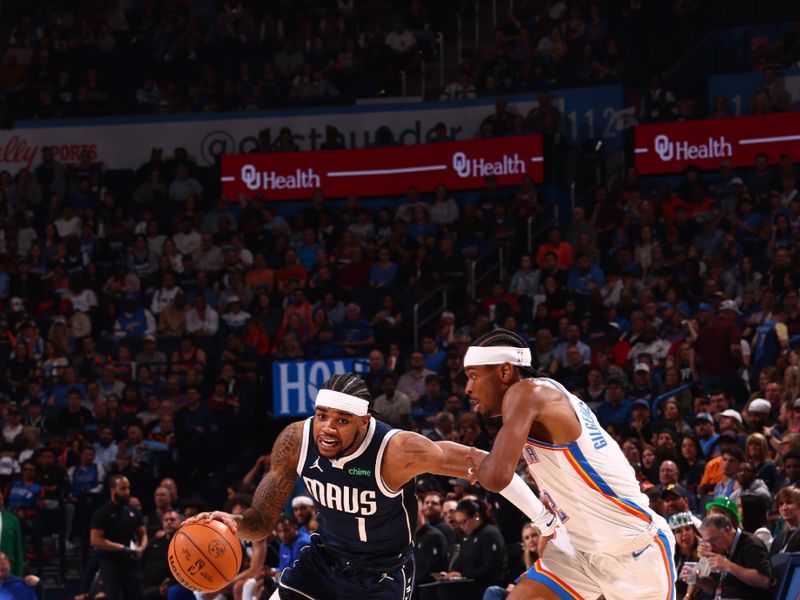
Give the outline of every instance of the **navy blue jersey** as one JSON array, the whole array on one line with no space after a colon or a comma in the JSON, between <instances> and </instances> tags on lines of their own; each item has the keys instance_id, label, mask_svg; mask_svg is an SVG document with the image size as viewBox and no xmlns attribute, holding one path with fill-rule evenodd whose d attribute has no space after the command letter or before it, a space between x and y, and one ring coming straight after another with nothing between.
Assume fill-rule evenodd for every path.
<instances>
[{"instance_id":1,"label":"navy blue jersey","mask_svg":"<svg viewBox=\"0 0 800 600\"><path fill-rule=\"evenodd\" d=\"M386 447L390 439L399 431L375 419L371 419L366 435L360 446L348 456L331 460L320 455L313 437L313 416L304 423L302 448L296 471L319 506L318 518L321 541L326 547L343 556L376 562L412 552L413 533L416 529L417 506L413 480L396 492L388 489L382 478L381 465Z\"/></svg>"}]
</instances>

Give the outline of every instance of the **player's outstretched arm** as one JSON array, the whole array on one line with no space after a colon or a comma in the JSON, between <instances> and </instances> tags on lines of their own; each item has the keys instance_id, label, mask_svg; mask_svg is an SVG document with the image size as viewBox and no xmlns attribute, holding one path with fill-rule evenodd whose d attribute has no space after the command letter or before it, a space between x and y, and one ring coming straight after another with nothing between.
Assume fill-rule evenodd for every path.
<instances>
[{"instance_id":1,"label":"player's outstretched arm","mask_svg":"<svg viewBox=\"0 0 800 600\"><path fill-rule=\"evenodd\" d=\"M270 468L257 487L251 506L240 515L233 515L220 511L202 513L188 520L184 524L202 520L218 520L227 525L242 540L260 540L272 534L275 524L294 488L297 476L296 467L300 452L302 435L302 422L295 422L286 427L277 438L272 450Z\"/></svg>"},{"instance_id":2,"label":"player's outstretched arm","mask_svg":"<svg viewBox=\"0 0 800 600\"><path fill-rule=\"evenodd\" d=\"M488 454L484 451L453 442L445 441L434 442L424 436L410 432L402 432L395 435L390 442L383 460L384 482L392 489L398 489L415 476L427 473L468 479L472 481L476 480L475 465L480 463ZM556 524L556 519L534 494L523 480L513 473L508 484L498 491L534 522L545 536L550 535ZM514 465L518 464L515 458Z\"/></svg>"}]
</instances>

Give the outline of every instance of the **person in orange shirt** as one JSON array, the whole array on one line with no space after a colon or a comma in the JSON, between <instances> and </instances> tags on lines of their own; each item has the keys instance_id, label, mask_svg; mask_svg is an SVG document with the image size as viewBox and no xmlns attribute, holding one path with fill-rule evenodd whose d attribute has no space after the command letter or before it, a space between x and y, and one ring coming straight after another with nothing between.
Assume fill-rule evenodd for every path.
<instances>
[{"instance_id":1,"label":"person in orange shirt","mask_svg":"<svg viewBox=\"0 0 800 600\"><path fill-rule=\"evenodd\" d=\"M544 268L545 264L545 256L549 253L555 253L557 260L557 266L561 269L571 269L573 262L573 247L568 243L563 241L560 229L554 227L549 231L547 242L543 243L538 249L536 262L540 268Z\"/></svg>"},{"instance_id":2,"label":"person in orange shirt","mask_svg":"<svg viewBox=\"0 0 800 600\"><path fill-rule=\"evenodd\" d=\"M246 273L245 280L247 286L254 290L261 288L265 288L270 291L274 285L275 271L267 266L266 258L263 252L257 252L254 257L253 267Z\"/></svg>"},{"instance_id":3,"label":"person in orange shirt","mask_svg":"<svg viewBox=\"0 0 800 600\"><path fill-rule=\"evenodd\" d=\"M720 434L719 443L720 455L708 461L705 468L699 487L699 493L704 494L712 492L715 486L723 479L722 458L722 454L728 446L734 446L738 447L738 442L736 438L736 433L731 431L725 431Z\"/></svg>"}]
</instances>

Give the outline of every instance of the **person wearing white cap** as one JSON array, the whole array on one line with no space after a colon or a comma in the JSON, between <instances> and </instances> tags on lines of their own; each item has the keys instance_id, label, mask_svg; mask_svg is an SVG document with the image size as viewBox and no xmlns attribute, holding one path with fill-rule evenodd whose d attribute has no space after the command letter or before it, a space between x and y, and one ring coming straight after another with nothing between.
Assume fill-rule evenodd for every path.
<instances>
[{"instance_id":1,"label":"person wearing white cap","mask_svg":"<svg viewBox=\"0 0 800 600\"><path fill-rule=\"evenodd\" d=\"M291 504L294 517L298 524L300 530L310 534L312 529L316 529L315 519L314 500L308 496L302 495L293 498Z\"/></svg>"},{"instance_id":2,"label":"person wearing white cap","mask_svg":"<svg viewBox=\"0 0 800 600\"><path fill-rule=\"evenodd\" d=\"M756 398L749 403L745 408L744 414L750 426L750 430L756 432L762 432L764 428L768 423L770 414L772 410L772 405L768 400L761 398Z\"/></svg>"},{"instance_id":3,"label":"person wearing white cap","mask_svg":"<svg viewBox=\"0 0 800 600\"><path fill-rule=\"evenodd\" d=\"M503 489L513 477L521 454L532 476L560 519L571 543L565 543L561 532L555 539L543 534L544 548L540 558L521 579L509 596L509 600L533 598L596 598L602 595L608 600L661 600L674 597L675 574L673 560L675 540L665 520L649 508L649 500L641 491L633 470L617 443L600 425L590 408L555 380L539 376L531 367L531 353L527 342L511 331L497 329L477 339L464 355L464 367L468 380L466 389L477 411L487 418L503 416L503 425L488 456L478 460L476 481L489 491Z\"/></svg>"},{"instance_id":4,"label":"person wearing white cap","mask_svg":"<svg viewBox=\"0 0 800 600\"><path fill-rule=\"evenodd\" d=\"M299 475L318 507L319 528L311 537L311 543L293 564L282 572L278 590L271 598L337 598L402 600L410 597L414 579L413 546L416 513L415 477L425 472L465 479L474 475L474 465L486 452L447 441L434 442L417 433L394 429L372 417L369 411L371 398L366 383L355 374L333 375L323 384L316 395L314 414L307 419L290 424L279 435L272 449L270 469L258 486L251 507L239 515L218 511L201 513L185 523L219 520L244 540L260 540L271 534ZM519 476L513 476L501 493L538 525L545 535L552 535L557 521ZM504 552L499 546L491 552Z\"/></svg>"},{"instance_id":5,"label":"person wearing white cap","mask_svg":"<svg viewBox=\"0 0 800 600\"><path fill-rule=\"evenodd\" d=\"M251 318L251 314L248 312L242 309L242 303L240 297L236 295L230 295L227 300L227 311L222 315L222 319L229 329L236 331L242 331L247 320Z\"/></svg>"}]
</instances>

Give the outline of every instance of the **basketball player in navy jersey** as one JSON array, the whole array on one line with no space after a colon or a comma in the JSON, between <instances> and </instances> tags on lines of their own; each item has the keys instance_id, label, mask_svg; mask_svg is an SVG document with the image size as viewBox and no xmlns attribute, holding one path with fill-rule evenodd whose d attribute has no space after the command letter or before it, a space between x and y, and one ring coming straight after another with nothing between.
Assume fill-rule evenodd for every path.
<instances>
[{"instance_id":1,"label":"basketball player in navy jersey","mask_svg":"<svg viewBox=\"0 0 800 600\"><path fill-rule=\"evenodd\" d=\"M293 565L284 570L273 600L404 600L411 597L413 586L413 536L416 529L417 505L413 479L418 475L428 473L466 478L473 474L469 454L476 460L481 452L452 442L434 442L416 433L394 429L369 415L370 395L366 383L354 374L335 375L324 383L316 398L314 416L284 428L273 446L271 468L259 484L251 507L240 516L219 512L203 513L186 522L214 519L223 522L242 539L258 540L272 534L275 523L294 488L296 477L300 476L319 507L319 528ZM556 520L518 476L500 492L537 523L546 535L552 533Z\"/></svg>"},{"instance_id":2,"label":"basketball player in navy jersey","mask_svg":"<svg viewBox=\"0 0 800 600\"><path fill-rule=\"evenodd\" d=\"M675 600L673 558L674 538L666 522L649 508L647 496L642 493L632 468L614 439L605 432L588 406L553 379L539 376L531 367L531 351L526 342L513 332L500 329L485 334L469 347L464 358L464 369L468 379L466 390L479 413L489 417L503 416L503 423L490 454L476 457L476 476L471 477L490 491L501 489L513 478L520 455L525 459L532 477L563 525L553 541L545 545L538 559L510 594L509 600L582 598L593 599L602 595L607 600ZM561 534L563 528L569 534L567 542Z\"/></svg>"}]
</instances>

